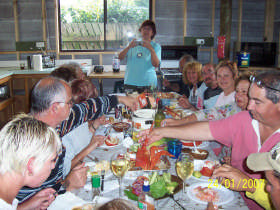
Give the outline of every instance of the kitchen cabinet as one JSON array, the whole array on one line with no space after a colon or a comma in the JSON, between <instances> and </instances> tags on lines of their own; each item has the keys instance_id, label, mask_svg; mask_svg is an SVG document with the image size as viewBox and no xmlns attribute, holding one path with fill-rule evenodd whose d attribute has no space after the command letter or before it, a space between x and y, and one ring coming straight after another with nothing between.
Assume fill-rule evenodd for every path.
<instances>
[{"instance_id":1,"label":"kitchen cabinet","mask_svg":"<svg viewBox=\"0 0 280 210\"><path fill-rule=\"evenodd\" d=\"M1 98L0 101L0 128L6 123L8 119L9 119L13 116L14 112L14 102L13 91L12 86L13 88L13 82L12 77L11 75L0 79L0 85L8 85L9 87L9 97L7 98Z\"/></svg>"}]
</instances>

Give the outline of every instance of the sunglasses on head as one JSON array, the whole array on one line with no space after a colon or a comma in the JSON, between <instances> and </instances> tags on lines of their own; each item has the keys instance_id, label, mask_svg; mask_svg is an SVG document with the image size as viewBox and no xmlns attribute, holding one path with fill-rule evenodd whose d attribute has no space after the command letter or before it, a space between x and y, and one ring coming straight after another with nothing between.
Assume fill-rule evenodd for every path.
<instances>
[{"instance_id":1,"label":"sunglasses on head","mask_svg":"<svg viewBox=\"0 0 280 210\"><path fill-rule=\"evenodd\" d=\"M252 75L250 77L250 82L254 83L259 87L261 88L265 87L272 90L280 92L280 90L273 88L265 84L264 83L264 82L258 79L256 79L256 77Z\"/></svg>"}]
</instances>

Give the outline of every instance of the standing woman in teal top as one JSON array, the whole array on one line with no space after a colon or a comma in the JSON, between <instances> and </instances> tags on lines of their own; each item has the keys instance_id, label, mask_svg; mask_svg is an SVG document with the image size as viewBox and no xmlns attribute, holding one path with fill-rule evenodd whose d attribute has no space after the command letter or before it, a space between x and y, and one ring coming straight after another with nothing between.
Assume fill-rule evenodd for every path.
<instances>
[{"instance_id":1,"label":"standing woman in teal top","mask_svg":"<svg viewBox=\"0 0 280 210\"><path fill-rule=\"evenodd\" d=\"M125 74L124 83L126 89L137 90L135 91L141 92L148 88L152 86L155 87L157 86L157 80L156 71L155 67L159 67L161 59L161 46L153 41L152 40L156 34L156 27L154 22L150 20L146 20L140 25L139 32L141 33L142 39L141 41L133 39L127 47L120 52L119 57L122 61L125 57L127 60L127 65Z\"/></svg>"}]
</instances>

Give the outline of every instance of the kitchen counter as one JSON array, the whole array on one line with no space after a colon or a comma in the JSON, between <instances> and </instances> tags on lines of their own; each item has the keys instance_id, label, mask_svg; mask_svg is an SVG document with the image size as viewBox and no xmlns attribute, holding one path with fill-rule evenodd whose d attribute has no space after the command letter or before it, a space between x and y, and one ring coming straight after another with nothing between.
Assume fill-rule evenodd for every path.
<instances>
[{"instance_id":1,"label":"kitchen counter","mask_svg":"<svg viewBox=\"0 0 280 210\"><path fill-rule=\"evenodd\" d=\"M18 68L14 67L16 68L7 67L3 68L3 67L1 68L0 66L0 80L6 77L16 75L22 75L39 74L49 74L55 69L53 68L46 68L41 71L36 71L32 69L33 70L22 70Z\"/></svg>"}]
</instances>

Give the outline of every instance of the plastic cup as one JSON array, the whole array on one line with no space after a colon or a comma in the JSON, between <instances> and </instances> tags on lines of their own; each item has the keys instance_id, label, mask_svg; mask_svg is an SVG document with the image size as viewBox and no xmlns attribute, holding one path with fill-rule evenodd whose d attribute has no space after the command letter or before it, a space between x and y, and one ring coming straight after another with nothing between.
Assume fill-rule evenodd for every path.
<instances>
[{"instance_id":1,"label":"plastic cup","mask_svg":"<svg viewBox=\"0 0 280 210\"><path fill-rule=\"evenodd\" d=\"M180 154L181 154L182 146L182 142L178 140L172 140L168 142L168 152L176 157L172 157L173 159L177 159Z\"/></svg>"}]
</instances>

